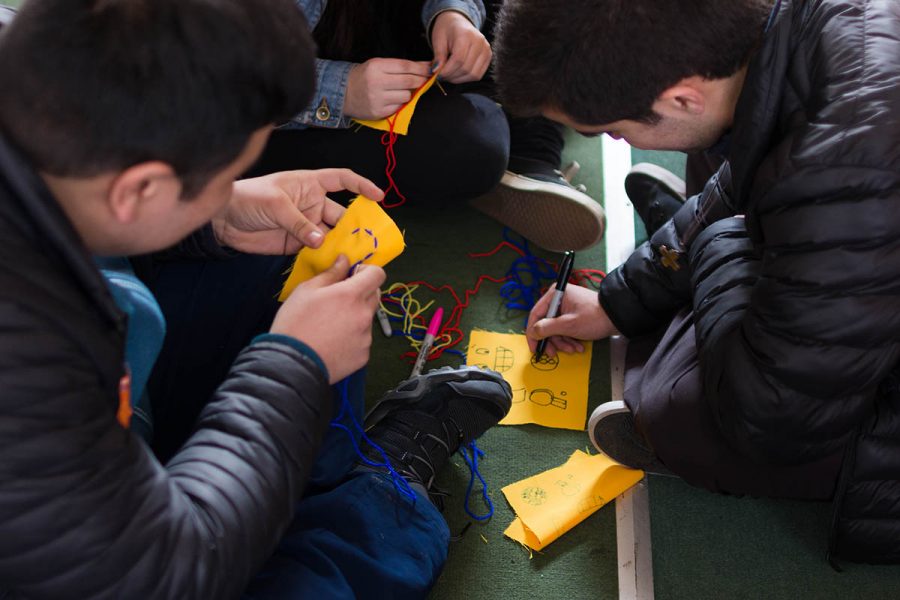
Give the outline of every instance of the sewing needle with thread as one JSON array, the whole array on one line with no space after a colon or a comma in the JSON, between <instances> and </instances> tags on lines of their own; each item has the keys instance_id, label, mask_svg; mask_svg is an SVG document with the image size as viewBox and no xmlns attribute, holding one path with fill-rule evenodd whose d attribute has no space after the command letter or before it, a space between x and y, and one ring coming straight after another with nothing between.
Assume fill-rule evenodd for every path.
<instances>
[{"instance_id":1,"label":"sewing needle with thread","mask_svg":"<svg viewBox=\"0 0 900 600\"><path fill-rule=\"evenodd\" d=\"M425 362L431 350L436 336L439 332L443 316L443 309L439 307L436 310L430 322L412 371L411 377L418 376L421 372Z\"/></svg>"}]
</instances>

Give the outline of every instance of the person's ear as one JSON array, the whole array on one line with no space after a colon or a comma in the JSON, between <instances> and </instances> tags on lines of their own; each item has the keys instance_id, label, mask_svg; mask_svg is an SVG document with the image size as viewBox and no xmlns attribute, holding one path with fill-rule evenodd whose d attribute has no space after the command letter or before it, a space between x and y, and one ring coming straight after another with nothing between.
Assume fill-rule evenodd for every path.
<instances>
[{"instance_id":1,"label":"person's ear","mask_svg":"<svg viewBox=\"0 0 900 600\"><path fill-rule=\"evenodd\" d=\"M117 175L111 183L107 197L108 207L115 219L121 223L132 223L146 210L151 207L155 210L172 206L180 200L181 190L181 183L173 168L164 162L156 161L149 161L129 167Z\"/></svg>"},{"instance_id":2,"label":"person's ear","mask_svg":"<svg viewBox=\"0 0 900 600\"><path fill-rule=\"evenodd\" d=\"M687 116L696 116L704 113L706 109L707 98L700 86L694 85L691 79L685 79L663 91L655 102L653 107L654 111L664 117Z\"/></svg>"}]
</instances>

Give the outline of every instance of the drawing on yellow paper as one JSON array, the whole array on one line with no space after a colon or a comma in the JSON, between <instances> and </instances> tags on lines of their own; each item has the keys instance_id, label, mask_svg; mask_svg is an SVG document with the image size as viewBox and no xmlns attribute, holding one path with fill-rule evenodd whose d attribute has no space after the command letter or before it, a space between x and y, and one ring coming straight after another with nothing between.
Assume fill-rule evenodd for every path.
<instances>
[{"instance_id":1,"label":"drawing on yellow paper","mask_svg":"<svg viewBox=\"0 0 900 600\"><path fill-rule=\"evenodd\" d=\"M501 373L512 388L513 398L511 412L499 423L507 425L531 423L558 428L584 430L588 399L588 384L592 347L590 343L585 343L585 352L576 354L559 354L552 358L544 357L539 361L535 361L533 355L529 350L525 336L521 334L507 334L476 330L471 332L467 358L468 364L496 370Z\"/></svg>"},{"instance_id":2,"label":"drawing on yellow paper","mask_svg":"<svg viewBox=\"0 0 900 600\"><path fill-rule=\"evenodd\" d=\"M643 472L625 467L602 454L592 455L576 450L565 464L504 487L502 491L517 516L504 532L507 536L536 550L541 550L608 502L624 492L643 478Z\"/></svg>"},{"instance_id":3,"label":"drawing on yellow paper","mask_svg":"<svg viewBox=\"0 0 900 600\"><path fill-rule=\"evenodd\" d=\"M334 228L327 233L321 246L316 249L305 247L300 250L279 296L279 301L284 301L297 285L328 269L341 253L349 259L351 269L361 263L383 266L401 254L405 246L403 235L394 222L384 211L378 203L363 196L358 196L351 203Z\"/></svg>"}]
</instances>

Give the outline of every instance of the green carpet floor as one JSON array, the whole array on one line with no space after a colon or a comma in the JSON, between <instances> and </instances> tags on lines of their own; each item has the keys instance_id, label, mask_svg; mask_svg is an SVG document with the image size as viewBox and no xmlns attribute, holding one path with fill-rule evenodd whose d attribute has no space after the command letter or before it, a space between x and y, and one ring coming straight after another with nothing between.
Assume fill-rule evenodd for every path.
<instances>
[{"instance_id":1,"label":"green carpet floor","mask_svg":"<svg viewBox=\"0 0 900 600\"><path fill-rule=\"evenodd\" d=\"M651 477L649 483L656 599L777 599L900 598L900 567L846 564L839 574L824 560L831 509L829 503L807 503L718 496L689 486L674 478ZM514 516L500 490L505 485L562 464L572 451L590 446L586 433L530 426L494 427L479 443L487 455L480 468L489 484L495 507L494 518L486 524L473 523L461 538L451 544L447 566L430 596L433 600L520 598L612 599L618 597L615 520L615 506L610 503L541 552L531 554L502 534ZM472 287L480 274L502 277L516 255L505 250L490 258L471 259L468 253L489 251L502 240L502 227L464 205L426 209L413 202L390 213L406 232L408 248L388 269L388 282L422 280L438 285L450 284L460 293ZM499 284L485 283L473 298L462 322L464 333L476 328L505 332L520 332L526 314L507 311L499 294ZM385 339L376 331L368 387L371 400L408 375L409 365L399 358L409 347L403 338ZM582 170L576 181L585 183L593 197L602 199L600 141L574 137L568 141L567 156L581 162ZM462 508L469 473L462 460L456 457L439 482L453 493L444 511L453 532L458 534L470 520ZM588 410L609 399L609 350L606 341L594 345ZM685 161L681 154L633 151L632 162L650 161L681 173ZM578 255L576 267L606 268L601 247ZM428 294L422 289L419 298L433 299L447 311L454 305L448 294ZM446 356L430 366L459 363L459 358ZM645 235L639 222L634 229L639 242ZM478 498L473 498L473 507L479 513L483 508ZM555 260L551 253L536 253Z\"/></svg>"}]
</instances>

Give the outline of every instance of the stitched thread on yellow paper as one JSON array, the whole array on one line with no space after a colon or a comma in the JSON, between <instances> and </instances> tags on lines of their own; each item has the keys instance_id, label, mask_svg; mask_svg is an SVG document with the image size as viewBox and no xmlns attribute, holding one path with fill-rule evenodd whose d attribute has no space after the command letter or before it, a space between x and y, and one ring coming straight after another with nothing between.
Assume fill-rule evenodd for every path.
<instances>
[{"instance_id":1,"label":"stitched thread on yellow paper","mask_svg":"<svg viewBox=\"0 0 900 600\"><path fill-rule=\"evenodd\" d=\"M390 119L393 119L393 129L394 133L402 135L407 135L410 123L418 101L423 94L430 89L437 79L438 73L435 73L423 84L406 105L405 105L393 115L387 118L378 120L371 120L353 119L358 123L364 126L384 131L391 131L391 126Z\"/></svg>"},{"instance_id":2,"label":"stitched thread on yellow paper","mask_svg":"<svg viewBox=\"0 0 900 600\"><path fill-rule=\"evenodd\" d=\"M628 468L601 454L591 456L577 449L564 465L507 486L502 490L517 516L505 531L505 535L536 550L541 550L607 503L640 481L644 476L643 471Z\"/></svg>"},{"instance_id":3,"label":"stitched thread on yellow paper","mask_svg":"<svg viewBox=\"0 0 900 600\"><path fill-rule=\"evenodd\" d=\"M341 253L347 257L352 268L358 263L373 264L382 267L401 254L405 246L403 235L392 219L384 211L377 202L360 195L353 200L334 228L327 233L321 246L316 248L305 247L300 250L279 296L279 301L284 301L297 285L328 269Z\"/></svg>"},{"instance_id":4,"label":"stitched thread on yellow paper","mask_svg":"<svg viewBox=\"0 0 900 600\"><path fill-rule=\"evenodd\" d=\"M467 356L467 364L488 368L500 372L512 388L513 395L511 411L500 423L504 425L531 423L562 429L584 430L587 412L589 375L592 353L592 344L585 343L585 352L572 354L558 353L553 359L546 355L536 362L528 348L526 337L521 334L507 334L476 330L471 332Z\"/></svg>"}]
</instances>

